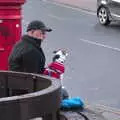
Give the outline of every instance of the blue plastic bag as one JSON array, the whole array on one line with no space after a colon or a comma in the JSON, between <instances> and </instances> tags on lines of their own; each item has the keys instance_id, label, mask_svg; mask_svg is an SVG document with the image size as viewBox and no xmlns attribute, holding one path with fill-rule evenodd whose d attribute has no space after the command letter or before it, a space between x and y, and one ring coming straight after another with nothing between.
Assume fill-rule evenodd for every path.
<instances>
[{"instance_id":1,"label":"blue plastic bag","mask_svg":"<svg viewBox=\"0 0 120 120\"><path fill-rule=\"evenodd\" d=\"M76 98L71 98L62 100L61 104L61 108L66 109L79 108L83 108L84 106L84 102L79 98L81 97L74 97Z\"/></svg>"}]
</instances>

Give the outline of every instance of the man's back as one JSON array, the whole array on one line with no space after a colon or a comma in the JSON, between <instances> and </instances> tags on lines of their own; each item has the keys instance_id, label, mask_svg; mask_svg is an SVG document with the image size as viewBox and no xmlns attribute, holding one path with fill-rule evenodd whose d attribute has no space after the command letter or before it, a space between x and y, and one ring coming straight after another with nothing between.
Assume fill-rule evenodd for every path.
<instances>
[{"instance_id":1,"label":"man's back","mask_svg":"<svg viewBox=\"0 0 120 120\"><path fill-rule=\"evenodd\" d=\"M13 71L25 72L36 73L40 73L44 68L45 62L45 58L44 54L42 50L39 46L39 45L36 41L36 40L29 36L25 35L20 42L17 43L12 51L12 52L9 58L9 64L10 68L9 69Z\"/></svg>"}]
</instances>

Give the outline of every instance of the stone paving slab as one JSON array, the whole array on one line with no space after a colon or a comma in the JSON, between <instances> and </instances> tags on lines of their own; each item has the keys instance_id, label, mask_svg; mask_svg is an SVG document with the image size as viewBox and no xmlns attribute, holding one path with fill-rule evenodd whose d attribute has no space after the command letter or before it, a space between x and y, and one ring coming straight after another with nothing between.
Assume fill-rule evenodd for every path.
<instances>
[{"instance_id":1,"label":"stone paving slab","mask_svg":"<svg viewBox=\"0 0 120 120\"><path fill-rule=\"evenodd\" d=\"M102 105L90 105L85 108L92 110L90 111L96 111L94 112L99 113L103 116L104 116L105 119L106 117L106 120L120 120L120 110L118 109L117 109L110 107Z\"/></svg>"},{"instance_id":2,"label":"stone paving slab","mask_svg":"<svg viewBox=\"0 0 120 120\"><path fill-rule=\"evenodd\" d=\"M85 110L80 111L82 110L77 110L65 111L61 111L60 114L62 116L60 120L107 120L101 113L94 111L90 109L83 109Z\"/></svg>"}]
</instances>

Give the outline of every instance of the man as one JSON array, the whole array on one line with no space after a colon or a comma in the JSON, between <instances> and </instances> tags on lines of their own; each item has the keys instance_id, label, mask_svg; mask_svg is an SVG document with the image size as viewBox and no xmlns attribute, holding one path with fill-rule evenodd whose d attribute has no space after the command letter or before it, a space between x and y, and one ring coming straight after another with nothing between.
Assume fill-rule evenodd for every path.
<instances>
[{"instance_id":1,"label":"man","mask_svg":"<svg viewBox=\"0 0 120 120\"><path fill-rule=\"evenodd\" d=\"M46 37L46 32L48 32L52 31L51 29L46 27L44 23L41 21L39 21L35 20L30 23L27 28L27 34L23 36L21 40L15 45L9 57L9 70L14 71L22 72L35 73L42 73L44 71L45 61L45 56L43 51L41 47L42 40L43 41Z\"/></svg>"}]
</instances>

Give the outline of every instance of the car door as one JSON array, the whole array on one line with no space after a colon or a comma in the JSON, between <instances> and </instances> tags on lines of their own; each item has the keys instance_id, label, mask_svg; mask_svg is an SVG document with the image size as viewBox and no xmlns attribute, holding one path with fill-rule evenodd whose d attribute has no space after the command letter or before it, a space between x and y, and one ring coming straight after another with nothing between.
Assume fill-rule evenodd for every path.
<instances>
[{"instance_id":1,"label":"car door","mask_svg":"<svg viewBox=\"0 0 120 120\"><path fill-rule=\"evenodd\" d=\"M120 0L111 0L110 5L110 7L111 15L117 18L118 19L120 19Z\"/></svg>"}]
</instances>

